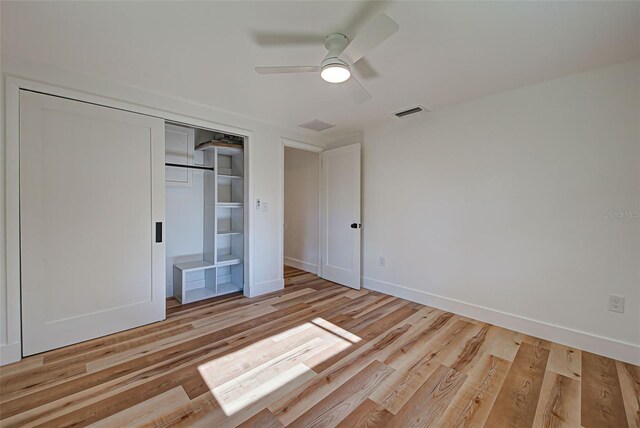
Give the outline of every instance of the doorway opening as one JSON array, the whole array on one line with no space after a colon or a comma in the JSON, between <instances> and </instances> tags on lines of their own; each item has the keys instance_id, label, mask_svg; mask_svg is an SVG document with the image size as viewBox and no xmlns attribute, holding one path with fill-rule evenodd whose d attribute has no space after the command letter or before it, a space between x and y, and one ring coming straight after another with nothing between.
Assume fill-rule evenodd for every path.
<instances>
[{"instance_id":1,"label":"doorway opening","mask_svg":"<svg viewBox=\"0 0 640 428\"><path fill-rule=\"evenodd\" d=\"M284 146L284 222L283 233L285 274L288 268L293 268L318 275L320 263L319 241L320 185L320 153L299 148Z\"/></svg>"}]
</instances>

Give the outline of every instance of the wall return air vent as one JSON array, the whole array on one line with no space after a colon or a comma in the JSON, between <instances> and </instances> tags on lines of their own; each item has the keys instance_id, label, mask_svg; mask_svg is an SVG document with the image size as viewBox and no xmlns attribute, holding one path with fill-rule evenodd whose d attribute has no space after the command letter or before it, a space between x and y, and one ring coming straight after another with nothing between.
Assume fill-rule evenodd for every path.
<instances>
[{"instance_id":1,"label":"wall return air vent","mask_svg":"<svg viewBox=\"0 0 640 428\"><path fill-rule=\"evenodd\" d=\"M417 106L412 108L395 113L393 114L398 117L400 117L399 118L418 113L423 111L428 112L429 110L422 106Z\"/></svg>"},{"instance_id":2,"label":"wall return air vent","mask_svg":"<svg viewBox=\"0 0 640 428\"><path fill-rule=\"evenodd\" d=\"M300 127L312 130L319 132L327 129L335 127L336 126L319 120L317 119L312 120L312 121L299 125Z\"/></svg>"}]
</instances>

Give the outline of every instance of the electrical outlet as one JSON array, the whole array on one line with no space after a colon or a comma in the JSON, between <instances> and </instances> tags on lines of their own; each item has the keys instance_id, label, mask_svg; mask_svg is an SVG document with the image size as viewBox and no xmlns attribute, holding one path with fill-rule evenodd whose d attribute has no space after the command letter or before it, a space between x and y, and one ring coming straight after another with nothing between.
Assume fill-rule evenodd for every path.
<instances>
[{"instance_id":1,"label":"electrical outlet","mask_svg":"<svg viewBox=\"0 0 640 428\"><path fill-rule=\"evenodd\" d=\"M384 256L379 256L378 261L378 265L381 267L386 267L386 260Z\"/></svg>"},{"instance_id":2,"label":"electrical outlet","mask_svg":"<svg viewBox=\"0 0 640 428\"><path fill-rule=\"evenodd\" d=\"M609 295L609 311L621 313L624 313L625 297L623 296L613 295Z\"/></svg>"}]
</instances>

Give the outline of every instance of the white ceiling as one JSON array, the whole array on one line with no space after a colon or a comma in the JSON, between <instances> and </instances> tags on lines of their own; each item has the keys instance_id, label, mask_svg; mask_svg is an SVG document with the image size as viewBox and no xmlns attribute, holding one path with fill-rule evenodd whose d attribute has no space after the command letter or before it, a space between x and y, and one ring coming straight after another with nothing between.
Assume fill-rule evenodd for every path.
<instances>
[{"instance_id":1,"label":"white ceiling","mask_svg":"<svg viewBox=\"0 0 640 428\"><path fill-rule=\"evenodd\" d=\"M299 2L120 2L116 3L2 2L2 51L7 54L46 63L197 102L289 127L317 118L339 126L322 133L331 137L386 120L396 120L389 114L419 104L434 110L478 97L640 57L640 2L385 2L379 3L311 1ZM370 78L357 74L374 99L362 105L354 105L343 87L326 83L314 74L271 76L256 75L254 65L318 65L326 53L321 41L312 44L281 47L265 46L264 33L282 33L277 39L291 40L290 34L303 33L296 41L312 41L332 32L342 32L351 38L366 19L382 10L400 24L400 30L365 58L378 75Z\"/></svg>"}]
</instances>

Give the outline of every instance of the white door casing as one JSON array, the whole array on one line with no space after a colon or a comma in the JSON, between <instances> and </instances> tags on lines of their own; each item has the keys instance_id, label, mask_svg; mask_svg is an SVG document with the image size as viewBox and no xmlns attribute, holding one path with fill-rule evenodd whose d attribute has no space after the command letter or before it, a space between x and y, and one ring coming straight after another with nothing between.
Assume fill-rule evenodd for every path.
<instances>
[{"instance_id":1,"label":"white door casing","mask_svg":"<svg viewBox=\"0 0 640 428\"><path fill-rule=\"evenodd\" d=\"M156 238L156 223L164 223L164 123L162 119L27 91L20 91L20 189L21 273L23 356L29 355L165 319L165 258L162 231Z\"/></svg>"},{"instance_id":2,"label":"white door casing","mask_svg":"<svg viewBox=\"0 0 640 428\"><path fill-rule=\"evenodd\" d=\"M328 280L357 289L361 288L361 144L355 144L321 152L321 225L320 229L321 269L321 276Z\"/></svg>"}]
</instances>

